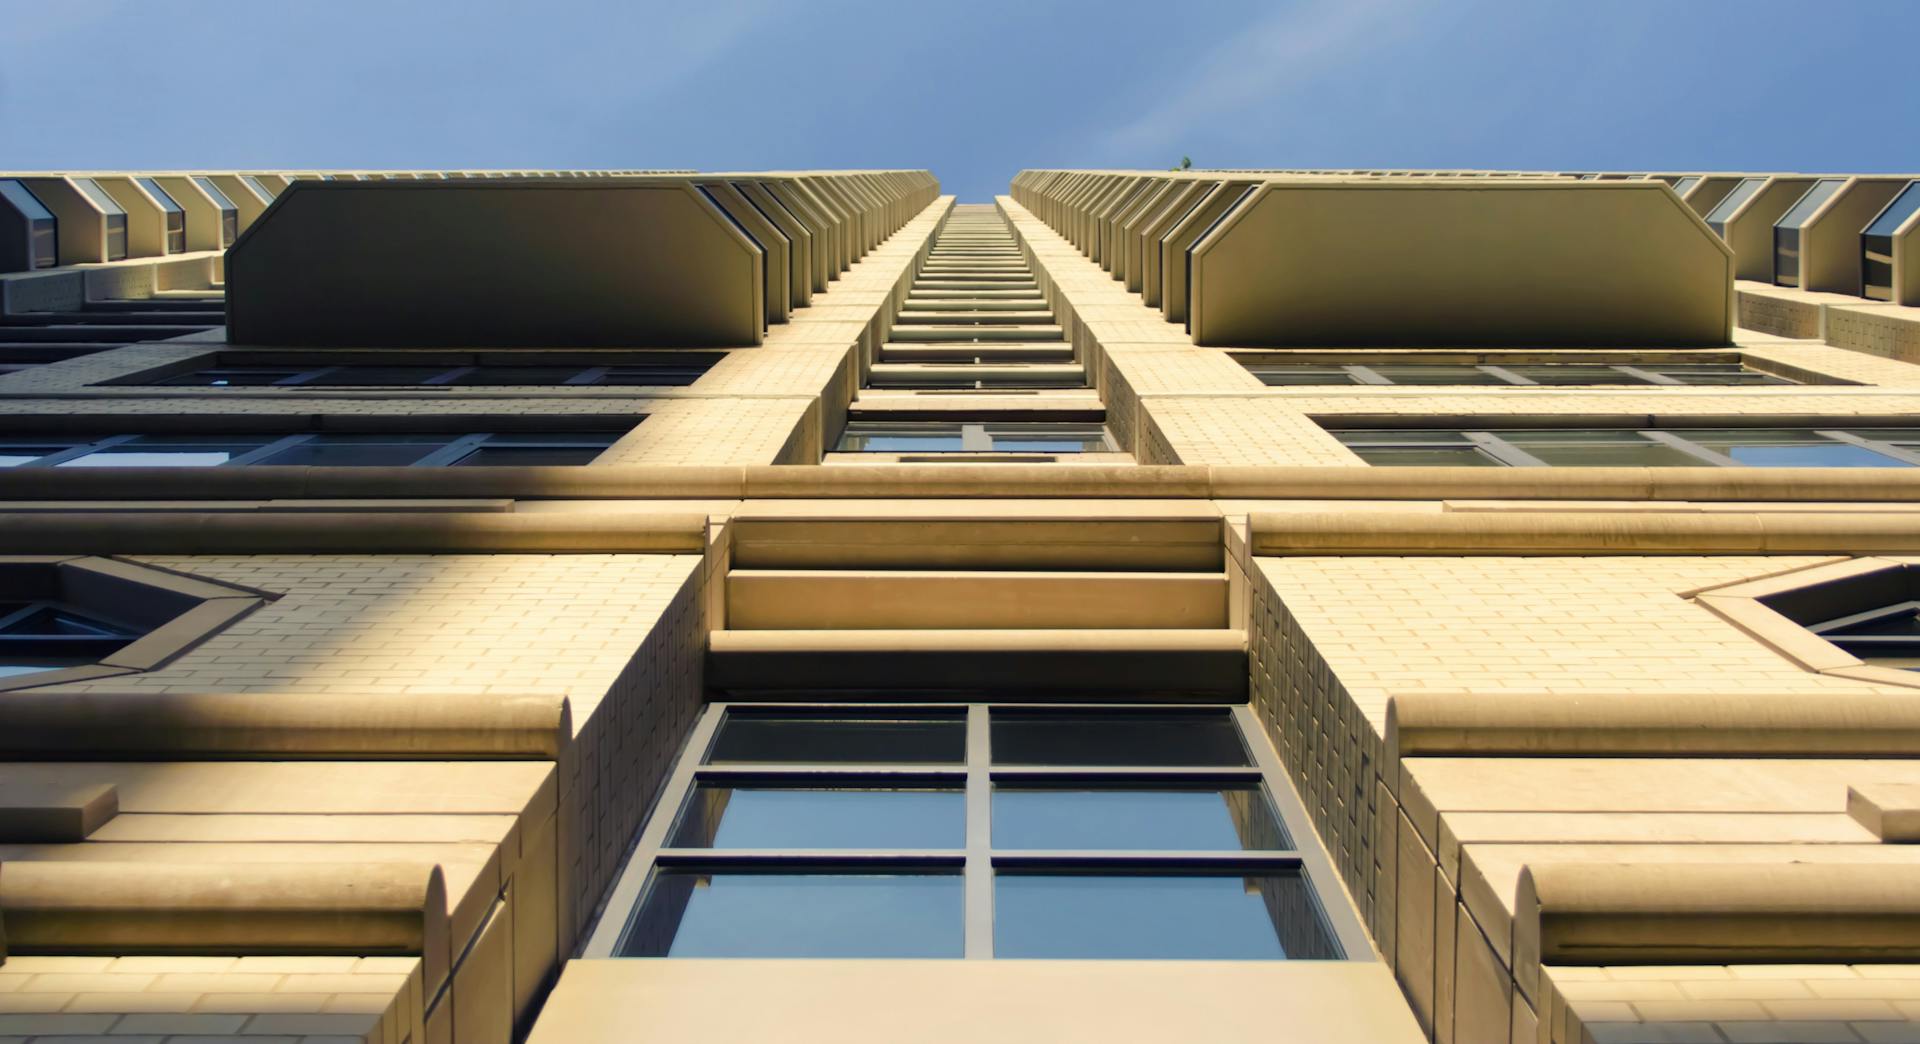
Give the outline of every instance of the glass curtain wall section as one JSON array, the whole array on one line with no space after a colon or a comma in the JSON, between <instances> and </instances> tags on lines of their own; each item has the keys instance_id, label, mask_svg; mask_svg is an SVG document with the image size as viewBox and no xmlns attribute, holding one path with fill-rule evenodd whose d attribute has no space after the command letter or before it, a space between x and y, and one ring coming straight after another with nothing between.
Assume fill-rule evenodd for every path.
<instances>
[{"instance_id":1,"label":"glass curtain wall section","mask_svg":"<svg viewBox=\"0 0 1920 1044\"><path fill-rule=\"evenodd\" d=\"M1428 429L1353 430L1333 431L1337 438L1369 464L1380 466L1576 466L1648 467L1681 466L1813 467L1904 467L1920 465L1920 428L1799 429L1705 428L1659 429L1602 428L1494 429L1490 430Z\"/></svg>"},{"instance_id":2,"label":"glass curtain wall section","mask_svg":"<svg viewBox=\"0 0 1920 1044\"><path fill-rule=\"evenodd\" d=\"M1244 707L715 704L700 721L585 950L589 957L850 957L1160 959L1365 959L1372 951L1250 710Z\"/></svg>"}]
</instances>

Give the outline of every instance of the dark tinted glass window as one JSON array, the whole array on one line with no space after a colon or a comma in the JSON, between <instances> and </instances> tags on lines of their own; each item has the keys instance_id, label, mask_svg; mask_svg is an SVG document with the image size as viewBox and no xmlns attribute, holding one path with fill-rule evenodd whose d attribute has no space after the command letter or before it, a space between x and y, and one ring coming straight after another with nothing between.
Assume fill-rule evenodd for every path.
<instances>
[{"instance_id":1,"label":"dark tinted glass window","mask_svg":"<svg viewBox=\"0 0 1920 1044\"><path fill-rule=\"evenodd\" d=\"M432 434L322 434L271 454L257 463L265 465L296 466L407 466L442 448L444 444L460 436Z\"/></svg>"},{"instance_id":2,"label":"dark tinted glass window","mask_svg":"<svg viewBox=\"0 0 1920 1044\"><path fill-rule=\"evenodd\" d=\"M72 178L72 184L101 212L108 215L124 215L125 210L94 181L88 178Z\"/></svg>"},{"instance_id":3,"label":"dark tinted glass window","mask_svg":"<svg viewBox=\"0 0 1920 1044\"><path fill-rule=\"evenodd\" d=\"M954 874L707 873L681 870L656 870L633 928L619 955L637 957L890 958L957 958L963 955L962 879Z\"/></svg>"},{"instance_id":4,"label":"dark tinted glass window","mask_svg":"<svg viewBox=\"0 0 1920 1044\"><path fill-rule=\"evenodd\" d=\"M472 467L479 466L573 466L590 464L605 450L604 446L561 447L557 446L511 446L483 445L451 462L452 466Z\"/></svg>"},{"instance_id":5,"label":"dark tinted glass window","mask_svg":"<svg viewBox=\"0 0 1920 1044\"><path fill-rule=\"evenodd\" d=\"M1912 182L1864 229L1864 234L1876 236L1891 236L1914 214L1920 211L1920 182Z\"/></svg>"},{"instance_id":6,"label":"dark tinted glass window","mask_svg":"<svg viewBox=\"0 0 1920 1044\"><path fill-rule=\"evenodd\" d=\"M957 849L965 847L964 795L958 790L877 788L732 787L718 784L696 785L668 843L674 848L815 849Z\"/></svg>"},{"instance_id":7,"label":"dark tinted glass window","mask_svg":"<svg viewBox=\"0 0 1920 1044\"><path fill-rule=\"evenodd\" d=\"M54 220L53 216L27 188L17 180L0 179L0 195L22 215L30 220Z\"/></svg>"},{"instance_id":8,"label":"dark tinted glass window","mask_svg":"<svg viewBox=\"0 0 1920 1044\"><path fill-rule=\"evenodd\" d=\"M960 763L965 757L966 727L963 716L952 714L822 713L818 714L734 713L723 722L707 760L714 764L743 763Z\"/></svg>"},{"instance_id":9,"label":"dark tinted glass window","mask_svg":"<svg viewBox=\"0 0 1920 1044\"><path fill-rule=\"evenodd\" d=\"M144 436L105 447L60 463L60 467L205 467L222 465L275 441L279 436Z\"/></svg>"},{"instance_id":10,"label":"dark tinted glass window","mask_svg":"<svg viewBox=\"0 0 1920 1044\"><path fill-rule=\"evenodd\" d=\"M1809 188L1776 224L1777 228L1799 229L1815 214L1844 184L1844 179L1822 179Z\"/></svg>"},{"instance_id":11,"label":"dark tinted glass window","mask_svg":"<svg viewBox=\"0 0 1920 1044\"><path fill-rule=\"evenodd\" d=\"M999 873L994 884L994 954L1001 958L1102 959L1328 959L1339 955L1324 926L1315 899L1303 878L1290 872L1252 875L1160 874L1074 875L1010 874Z\"/></svg>"},{"instance_id":12,"label":"dark tinted glass window","mask_svg":"<svg viewBox=\"0 0 1920 1044\"><path fill-rule=\"evenodd\" d=\"M1247 753L1230 718L1225 713L1202 711L1111 712L1090 710L1053 712L1001 711L991 721L992 759L1000 765L1159 766L1247 766Z\"/></svg>"},{"instance_id":13,"label":"dark tinted glass window","mask_svg":"<svg viewBox=\"0 0 1920 1044\"><path fill-rule=\"evenodd\" d=\"M1266 850L1288 848L1288 840L1259 785L1108 785L1064 784L1048 786L1022 783L996 785L992 800L994 846L1001 849L1233 850Z\"/></svg>"},{"instance_id":14,"label":"dark tinted glass window","mask_svg":"<svg viewBox=\"0 0 1920 1044\"><path fill-rule=\"evenodd\" d=\"M296 377L307 371L296 369L247 368L205 370L163 378L152 383L163 386L221 387L265 386Z\"/></svg>"},{"instance_id":15,"label":"dark tinted glass window","mask_svg":"<svg viewBox=\"0 0 1920 1044\"><path fill-rule=\"evenodd\" d=\"M1550 466L1601 466L1624 467L1666 466L1707 466L1711 463L1671 445L1649 439L1637 432L1628 430L1500 432L1502 438Z\"/></svg>"},{"instance_id":16,"label":"dark tinted glass window","mask_svg":"<svg viewBox=\"0 0 1920 1044\"><path fill-rule=\"evenodd\" d=\"M1766 178L1748 178L1741 181L1707 213L1706 220L1717 228L1721 226L1765 184Z\"/></svg>"}]
</instances>

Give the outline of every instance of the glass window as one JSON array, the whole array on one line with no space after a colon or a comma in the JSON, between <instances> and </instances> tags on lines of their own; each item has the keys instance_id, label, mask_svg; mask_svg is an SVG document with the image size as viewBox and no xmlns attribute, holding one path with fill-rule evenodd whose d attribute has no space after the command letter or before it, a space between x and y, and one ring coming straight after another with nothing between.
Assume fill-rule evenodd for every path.
<instances>
[{"instance_id":1,"label":"glass window","mask_svg":"<svg viewBox=\"0 0 1920 1044\"><path fill-rule=\"evenodd\" d=\"M255 463L278 466L407 466L416 462L461 436L444 434L362 434L322 433L274 452Z\"/></svg>"},{"instance_id":2,"label":"glass window","mask_svg":"<svg viewBox=\"0 0 1920 1044\"><path fill-rule=\"evenodd\" d=\"M710 764L793 763L817 762L887 764L959 763L965 758L966 726L963 718L957 714L836 712L826 713L734 712L725 719L707 759Z\"/></svg>"},{"instance_id":3,"label":"glass window","mask_svg":"<svg viewBox=\"0 0 1920 1044\"><path fill-rule=\"evenodd\" d=\"M1498 437L1551 466L1643 467L1652 466L1710 466L1712 462L1668 444L1650 439L1634 430L1541 430L1497 432Z\"/></svg>"},{"instance_id":4,"label":"glass window","mask_svg":"<svg viewBox=\"0 0 1920 1044\"><path fill-rule=\"evenodd\" d=\"M1151 766L1245 766L1248 755L1229 716L1216 711L1002 711L994 716L991 734L993 763L1002 765Z\"/></svg>"},{"instance_id":5,"label":"glass window","mask_svg":"<svg viewBox=\"0 0 1920 1044\"><path fill-rule=\"evenodd\" d=\"M217 207L227 210L233 210L237 208L231 199L224 194L210 178L199 176L192 176L191 181L214 202Z\"/></svg>"},{"instance_id":6,"label":"glass window","mask_svg":"<svg viewBox=\"0 0 1920 1044\"><path fill-rule=\"evenodd\" d=\"M124 209L107 194L96 182L89 178L74 178L71 183L99 210L106 215L125 215Z\"/></svg>"},{"instance_id":7,"label":"glass window","mask_svg":"<svg viewBox=\"0 0 1920 1044\"><path fill-rule=\"evenodd\" d=\"M1834 440L1810 430L1690 430L1679 433L1689 440L1727 455L1743 465L1766 467L1901 467L1910 466L1907 462L1856 444Z\"/></svg>"},{"instance_id":8,"label":"glass window","mask_svg":"<svg viewBox=\"0 0 1920 1044\"><path fill-rule=\"evenodd\" d=\"M182 213L182 208L154 179L143 177L134 179L155 203L164 211L170 213Z\"/></svg>"},{"instance_id":9,"label":"glass window","mask_svg":"<svg viewBox=\"0 0 1920 1044\"><path fill-rule=\"evenodd\" d=\"M1358 384L1358 379L1347 367L1337 365L1283 364L1246 362L1247 369L1269 386L1348 386Z\"/></svg>"},{"instance_id":10,"label":"glass window","mask_svg":"<svg viewBox=\"0 0 1920 1044\"><path fill-rule=\"evenodd\" d=\"M0 179L0 198L4 198L25 219L28 242L28 266L33 270L58 266L58 222L52 214L25 185L16 180Z\"/></svg>"},{"instance_id":11,"label":"glass window","mask_svg":"<svg viewBox=\"0 0 1920 1044\"><path fill-rule=\"evenodd\" d=\"M240 179L256 196L261 203L271 203L274 198L274 193L255 177L250 175L241 175Z\"/></svg>"},{"instance_id":12,"label":"glass window","mask_svg":"<svg viewBox=\"0 0 1920 1044\"><path fill-rule=\"evenodd\" d=\"M961 451L965 449L962 433L959 426L934 422L914 424L851 421L847 425L837 449L844 452L934 452Z\"/></svg>"},{"instance_id":13,"label":"glass window","mask_svg":"<svg viewBox=\"0 0 1920 1044\"><path fill-rule=\"evenodd\" d=\"M10 602L0 606L0 677L18 676L95 662L122 649L141 635L137 630L52 602Z\"/></svg>"},{"instance_id":14,"label":"glass window","mask_svg":"<svg viewBox=\"0 0 1920 1044\"><path fill-rule=\"evenodd\" d=\"M60 463L60 467L205 467L222 465L278 440L279 436L243 436L145 435L99 448L88 453Z\"/></svg>"},{"instance_id":15,"label":"glass window","mask_svg":"<svg viewBox=\"0 0 1920 1044\"><path fill-rule=\"evenodd\" d=\"M1668 364L1640 366L1637 368L1661 375L1685 385L1787 385L1798 383L1787 378L1731 364L1704 364L1682 365Z\"/></svg>"},{"instance_id":16,"label":"glass window","mask_svg":"<svg viewBox=\"0 0 1920 1044\"><path fill-rule=\"evenodd\" d=\"M1012 453L1049 453L1118 452L1101 424L1080 422L1003 422L981 423L931 421L900 422L882 421L849 421L836 448L843 452L885 452L906 453L945 452Z\"/></svg>"},{"instance_id":17,"label":"glass window","mask_svg":"<svg viewBox=\"0 0 1920 1044\"><path fill-rule=\"evenodd\" d=\"M488 366L474 367L445 380L450 385L511 386L516 385L555 385L564 384L581 374L584 367L575 365L550 367L530 366Z\"/></svg>"},{"instance_id":18,"label":"glass window","mask_svg":"<svg viewBox=\"0 0 1920 1044\"><path fill-rule=\"evenodd\" d=\"M1206 959L1221 960L1333 958L1338 952L1320 923L1313 894L1299 874L1122 874L1110 875L1001 873L994 880L994 948L996 957L1071 959Z\"/></svg>"},{"instance_id":19,"label":"glass window","mask_svg":"<svg viewBox=\"0 0 1920 1044\"><path fill-rule=\"evenodd\" d=\"M1767 178L1744 178L1707 213L1706 220L1716 231L1724 235L1724 223L1765 184Z\"/></svg>"},{"instance_id":20,"label":"glass window","mask_svg":"<svg viewBox=\"0 0 1920 1044\"><path fill-rule=\"evenodd\" d=\"M992 452L1078 453L1083 452L1112 452L1114 448L1103 427L1097 424L1055 424L985 425Z\"/></svg>"},{"instance_id":21,"label":"glass window","mask_svg":"<svg viewBox=\"0 0 1920 1044\"><path fill-rule=\"evenodd\" d=\"M1321 849L1295 847L1304 834L1285 822L1300 809L1287 783L1254 763L1256 719L1246 707L1042 707L975 704L953 707L720 705L704 713L615 895L619 898L587 946L588 956L822 957L903 956L1279 959L1331 958L1365 949L1358 921L1340 892L1319 896L1313 882L1334 872Z\"/></svg>"},{"instance_id":22,"label":"glass window","mask_svg":"<svg viewBox=\"0 0 1920 1044\"><path fill-rule=\"evenodd\" d=\"M1286 849L1290 843L1258 785L1179 784L1090 786L1083 784L1042 785L1021 783L996 786L993 798L993 843L997 849L1083 849L1228 851Z\"/></svg>"},{"instance_id":23,"label":"glass window","mask_svg":"<svg viewBox=\"0 0 1920 1044\"><path fill-rule=\"evenodd\" d=\"M956 958L964 955L962 878L956 874L868 874L703 872L665 869L655 872L636 923L620 956L638 957L843 958Z\"/></svg>"},{"instance_id":24,"label":"glass window","mask_svg":"<svg viewBox=\"0 0 1920 1044\"><path fill-rule=\"evenodd\" d=\"M392 365L347 365L328 368L305 383L316 386L399 386L416 385L438 380L456 371L456 367L445 365L402 366Z\"/></svg>"},{"instance_id":25,"label":"glass window","mask_svg":"<svg viewBox=\"0 0 1920 1044\"><path fill-rule=\"evenodd\" d=\"M606 443L587 446L557 446L484 444L450 462L451 466L471 467L480 466L578 466L592 463L612 443L610 437Z\"/></svg>"},{"instance_id":26,"label":"glass window","mask_svg":"<svg viewBox=\"0 0 1920 1044\"><path fill-rule=\"evenodd\" d=\"M673 848L756 849L956 849L965 848L964 795L958 790L744 787L700 783L691 794L669 843Z\"/></svg>"},{"instance_id":27,"label":"glass window","mask_svg":"<svg viewBox=\"0 0 1920 1044\"><path fill-rule=\"evenodd\" d=\"M1862 234L1874 236L1892 236L1910 218L1920 210L1920 180L1908 184L1904 190L1894 198L1868 226Z\"/></svg>"},{"instance_id":28,"label":"glass window","mask_svg":"<svg viewBox=\"0 0 1920 1044\"><path fill-rule=\"evenodd\" d=\"M1694 176L1681 177L1672 187L1676 194L1684 198L1698 183L1700 179Z\"/></svg>"},{"instance_id":29,"label":"glass window","mask_svg":"<svg viewBox=\"0 0 1920 1044\"><path fill-rule=\"evenodd\" d=\"M204 370L162 378L151 383L158 386L226 387L267 386L299 377L312 371L296 369L235 367Z\"/></svg>"},{"instance_id":30,"label":"glass window","mask_svg":"<svg viewBox=\"0 0 1920 1044\"><path fill-rule=\"evenodd\" d=\"M1555 466L1705 466L1816 467L1905 467L1916 463L1909 456L1920 444L1920 429L1863 429L1831 432L1808 429L1676 429L1653 431L1613 428L1588 428L1500 430L1483 432L1407 431L1350 431L1333 433L1369 463L1497 463L1520 465L1538 463ZM1467 458L1475 442L1484 460ZM1446 435L1458 441L1449 445Z\"/></svg>"},{"instance_id":31,"label":"glass window","mask_svg":"<svg viewBox=\"0 0 1920 1044\"><path fill-rule=\"evenodd\" d=\"M1625 372L1617 366L1598 364L1575 364L1505 365L1504 369L1540 385L1641 385L1652 383L1644 378Z\"/></svg>"},{"instance_id":32,"label":"glass window","mask_svg":"<svg viewBox=\"0 0 1920 1044\"><path fill-rule=\"evenodd\" d=\"M23 216L31 221L53 221L54 217L20 181L9 179L0 179L0 196L10 204Z\"/></svg>"},{"instance_id":33,"label":"glass window","mask_svg":"<svg viewBox=\"0 0 1920 1044\"><path fill-rule=\"evenodd\" d=\"M1349 447L1365 462L1374 466L1458 466L1491 467L1502 466L1502 462L1494 458L1477 446L1409 448L1369 446L1357 446Z\"/></svg>"},{"instance_id":34,"label":"glass window","mask_svg":"<svg viewBox=\"0 0 1920 1044\"><path fill-rule=\"evenodd\" d=\"M1504 385L1512 383L1472 365L1390 364L1375 364L1367 367L1391 383L1398 385Z\"/></svg>"},{"instance_id":35,"label":"glass window","mask_svg":"<svg viewBox=\"0 0 1920 1044\"><path fill-rule=\"evenodd\" d=\"M1815 212L1838 192L1844 183L1844 179L1821 179L1808 189L1776 224L1775 228L1799 229L1813 216Z\"/></svg>"},{"instance_id":36,"label":"glass window","mask_svg":"<svg viewBox=\"0 0 1920 1044\"><path fill-rule=\"evenodd\" d=\"M77 437L70 441L57 441L22 439L0 439L0 467L10 467L23 465L53 454L65 452L75 447L97 441L96 437Z\"/></svg>"}]
</instances>

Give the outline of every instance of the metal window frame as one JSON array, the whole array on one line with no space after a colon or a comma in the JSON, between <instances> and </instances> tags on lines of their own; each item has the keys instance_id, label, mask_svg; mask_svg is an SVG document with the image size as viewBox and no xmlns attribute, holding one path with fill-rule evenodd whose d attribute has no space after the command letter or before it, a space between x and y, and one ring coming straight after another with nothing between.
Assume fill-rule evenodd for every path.
<instances>
[{"instance_id":1,"label":"metal window frame","mask_svg":"<svg viewBox=\"0 0 1920 1044\"><path fill-rule=\"evenodd\" d=\"M1246 704L1200 707L1190 704L1061 704L984 700L965 704L715 701L703 709L655 801L578 956L613 959L639 919L657 870L748 873L915 872L960 876L963 898L963 956L972 960L993 959L994 884L1000 874L1041 873L1211 875L1270 873L1300 874L1338 961L1374 961L1374 949L1256 713ZM991 838L995 783L1035 783L1251 785L1260 789L1291 847L1252 851L994 849ZM964 794L964 848L935 850L778 850L676 848L668 844L691 795L701 783L735 785L940 787ZM993 711L1130 712L1209 711L1227 715L1248 757L1244 766L996 766L990 761ZM966 732L963 762L899 765L806 762L786 764L703 765L728 715L765 709L796 715L883 711L902 715L963 712Z\"/></svg>"},{"instance_id":2,"label":"metal window frame","mask_svg":"<svg viewBox=\"0 0 1920 1044\"><path fill-rule=\"evenodd\" d=\"M1672 448L1700 460L1703 465L1729 467L1754 467L1687 438L1685 428L1669 429L1613 428L1567 426L1558 428L1507 429L1509 432L1523 430L1585 431L1618 430L1632 431L1646 439ZM1512 443L1498 430L1440 429L1419 429L1453 431L1473 446L1506 466L1545 467L1553 466ZM1868 438L1844 429L1807 429L1825 440L1867 449L1909 465L1920 466L1920 449L1910 449L1894 443ZM1353 444L1341 437L1350 431L1333 429L1328 432L1363 459L1365 450L1461 449L1462 443L1411 439ZM1915 428L1916 439L1920 439L1920 428ZM1716 430L1741 430L1736 427ZM1350 429L1355 431L1376 429Z\"/></svg>"},{"instance_id":3,"label":"metal window frame","mask_svg":"<svg viewBox=\"0 0 1920 1044\"><path fill-rule=\"evenodd\" d=\"M85 665L120 651L143 637L145 632L137 628L107 620L51 598L25 601L19 609L0 615L0 663L23 663L37 659L72 661L57 666ZM97 625L112 632L98 635L69 635L30 633L7 634L7 628L42 611L65 614Z\"/></svg>"},{"instance_id":4,"label":"metal window frame","mask_svg":"<svg viewBox=\"0 0 1920 1044\"><path fill-rule=\"evenodd\" d=\"M1492 376L1507 385L1526 387L1607 387L1607 384L1547 384L1529 377L1511 367L1587 366L1609 369L1623 376L1622 385L1733 387L1754 386L1746 381L1706 382L1692 385L1661 372L1668 367L1700 368L1730 366L1736 374L1756 374L1767 380L1752 383L1796 385L1803 383L1750 367L1744 360L1731 363L1672 362L1635 364L1575 361L1512 363L1438 363L1391 359L1370 364L1295 363L1267 360L1251 361L1242 359L1240 363L1269 387L1343 387L1364 386L1425 387L1485 387L1471 384L1403 384L1377 368L1383 366L1452 367L1464 374L1473 371ZM1286 370L1344 372L1350 380L1345 384L1294 383L1272 379L1284 376Z\"/></svg>"},{"instance_id":5,"label":"metal window frame","mask_svg":"<svg viewBox=\"0 0 1920 1044\"><path fill-rule=\"evenodd\" d=\"M485 448L525 448L590 450L605 451L621 436L617 433L572 432L568 433L531 433L510 431L494 433L463 433L452 437L405 467L433 467L452 466L477 450ZM105 449L125 444L148 433L133 433L109 436L65 449L15 466L23 468L54 467ZM255 465L265 458L309 441L328 432L304 432L272 438L257 448L235 456L213 467ZM579 436L565 441L527 441L519 437L527 434L562 434ZM206 433L210 442L225 438L247 438L249 433ZM379 432L348 432L343 434L364 434L378 436Z\"/></svg>"}]
</instances>

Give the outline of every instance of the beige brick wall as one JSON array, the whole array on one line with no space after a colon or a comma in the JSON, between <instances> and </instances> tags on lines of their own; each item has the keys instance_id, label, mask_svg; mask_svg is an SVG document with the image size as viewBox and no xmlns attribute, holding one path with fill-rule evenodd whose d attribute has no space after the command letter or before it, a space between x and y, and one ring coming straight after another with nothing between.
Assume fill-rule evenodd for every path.
<instances>
[{"instance_id":1,"label":"beige brick wall","mask_svg":"<svg viewBox=\"0 0 1920 1044\"><path fill-rule=\"evenodd\" d=\"M425 1042L420 959L409 957L12 957L0 966L0 1040L50 1044L97 1040L139 1042L247 1041L400 1044Z\"/></svg>"},{"instance_id":2,"label":"beige brick wall","mask_svg":"<svg viewBox=\"0 0 1920 1044\"><path fill-rule=\"evenodd\" d=\"M1844 814L1844 779L1920 779L1920 764L1894 761L1870 769L1832 764L1819 776L1788 764L1667 759L1663 761L1422 758L1403 763L1404 778L1383 777L1385 709L1390 695L1410 691L1567 693L1805 692L1810 696L1875 688L1807 672L1688 599L1691 592L1831 561L1805 556L1539 557L1310 557L1254 559L1250 577L1250 649L1253 701L1350 893L1426 1028L1440 1041L1533 1040L1538 1028L1567 1024L1560 1014L1515 990L1505 941L1517 867L1529 859L1805 858L1793 846L1863 839ZM1885 1008L1868 1005L1842 1018L1788 1005L1741 1022L1743 1033L1792 1015L1822 1033L1822 1022L1853 1023L1885 1018ZM1692 1040L1609 1027L1587 1037L1554 1035L1551 1040ZM1480 843L1485 838L1539 841L1532 848ZM1717 1041L1829 1039L1730 1035ZM1602 1023L1620 1012L1599 1007L1589 1019ZM1568 846L1583 839L1622 847ZM1841 1035L1836 1041L1902 1039Z\"/></svg>"}]
</instances>

